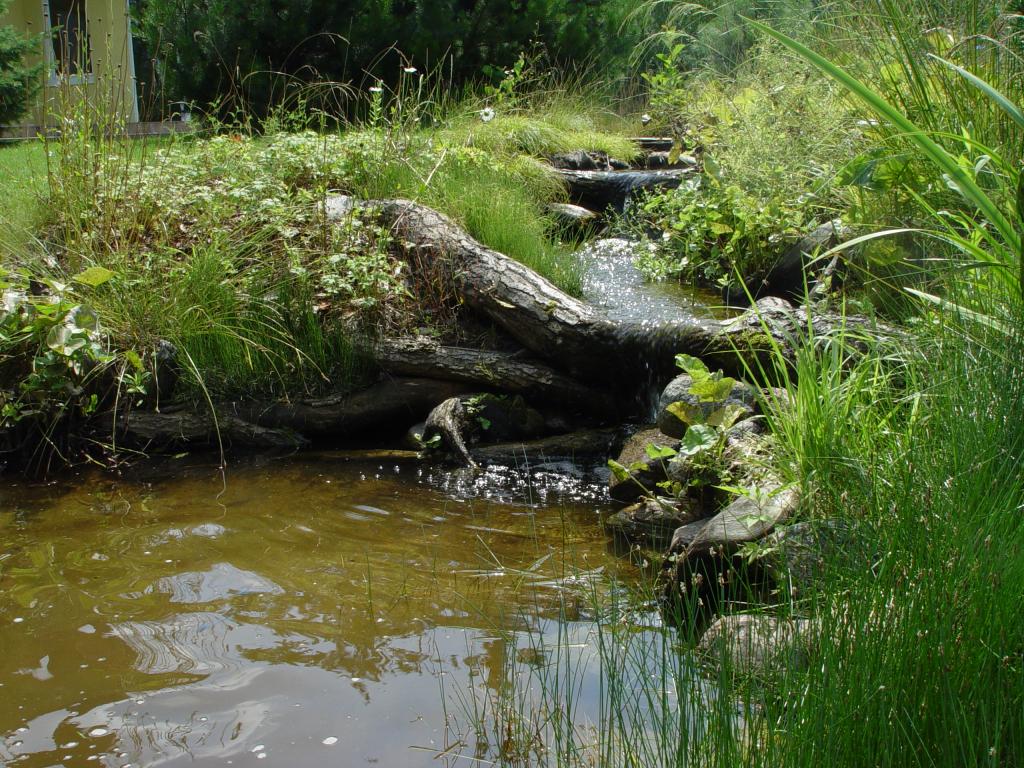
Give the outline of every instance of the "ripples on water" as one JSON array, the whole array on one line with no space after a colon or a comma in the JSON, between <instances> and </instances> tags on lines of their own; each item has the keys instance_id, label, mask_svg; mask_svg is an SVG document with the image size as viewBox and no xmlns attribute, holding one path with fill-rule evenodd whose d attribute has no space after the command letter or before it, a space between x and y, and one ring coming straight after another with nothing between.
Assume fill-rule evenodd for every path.
<instances>
[{"instance_id":1,"label":"ripples on water","mask_svg":"<svg viewBox=\"0 0 1024 768\"><path fill-rule=\"evenodd\" d=\"M607 506L604 474L561 465L490 469L486 473L306 460L233 466L226 479L207 469L176 470L174 480L85 477L66 485L5 487L0 497L0 762L30 766L272 765L440 765L462 752L485 758L493 746L474 739L467 711L499 690L509 673L539 663L528 647L536 638L565 639L580 660L593 651L593 592L609 589L610 577L635 578L634 568L611 553L597 517ZM595 718L596 668L580 664L581 680L591 679L580 712Z\"/></svg>"},{"instance_id":2,"label":"ripples on water","mask_svg":"<svg viewBox=\"0 0 1024 768\"><path fill-rule=\"evenodd\" d=\"M648 246L639 242L618 238L606 238L591 242L578 252L578 257L585 269L583 284L583 295L586 300L601 310L612 320L655 327L660 325L696 319L722 319L729 313L721 308L722 298L711 291L683 285L676 281L649 282L634 265L640 249Z\"/></svg>"}]
</instances>

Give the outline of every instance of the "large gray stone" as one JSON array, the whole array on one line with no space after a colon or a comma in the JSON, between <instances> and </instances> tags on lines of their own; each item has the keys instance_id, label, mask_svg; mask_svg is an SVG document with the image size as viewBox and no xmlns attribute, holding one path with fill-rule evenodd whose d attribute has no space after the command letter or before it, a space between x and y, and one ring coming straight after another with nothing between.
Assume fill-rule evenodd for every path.
<instances>
[{"instance_id":1,"label":"large gray stone","mask_svg":"<svg viewBox=\"0 0 1024 768\"><path fill-rule=\"evenodd\" d=\"M636 433L628 439L617 459L618 463L627 468L637 466L630 470L628 478L619 478L613 473L610 479L609 492L612 498L626 504L633 503L646 493L657 493L657 484L666 480L667 459L650 459L645 448L651 444L678 449L679 441L665 435L655 428L649 428Z\"/></svg>"},{"instance_id":2,"label":"large gray stone","mask_svg":"<svg viewBox=\"0 0 1024 768\"><path fill-rule=\"evenodd\" d=\"M681 527L698 519L701 515L701 510L696 503L688 499L647 498L612 515L604 521L607 528L628 542L663 549L669 545L675 532Z\"/></svg>"},{"instance_id":3,"label":"large gray stone","mask_svg":"<svg viewBox=\"0 0 1024 768\"><path fill-rule=\"evenodd\" d=\"M681 374L671 381L664 389L659 399L658 408L657 425L661 432L672 437L681 438L685 435L688 425L667 410L670 404L677 402L683 402L690 406L699 407L706 418L725 405L735 405L743 409L740 420L754 416L757 399L757 391L743 381L737 381L728 397L721 401L703 402L689 391L693 383L692 378L687 374Z\"/></svg>"},{"instance_id":4,"label":"large gray stone","mask_svg":"<svg viewBox=\"0 0 1024 768\"><path fill-rule=\"evenodd\" d=\"M736 614L717 618L702 636L697 646L698 652L718 671L725 669L742 676L763 676L775 670L800 668L806 664L809 646L815 625L813 621L802 619L784 619L764 614Z\"/></svg>"}]
</instances>

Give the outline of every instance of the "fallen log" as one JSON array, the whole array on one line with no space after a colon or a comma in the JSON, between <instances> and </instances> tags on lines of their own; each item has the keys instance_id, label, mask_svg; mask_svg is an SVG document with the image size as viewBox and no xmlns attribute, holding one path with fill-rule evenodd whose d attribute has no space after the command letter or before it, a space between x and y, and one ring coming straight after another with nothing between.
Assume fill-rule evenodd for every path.
<instances>
[{"instance_id":1,"label":"fallen log","mask_svg":"<svg viewBox=\"0 0 1024 768\"><path fill-rule=\"evenodd\" d=\"M791 355L799 336L826 334L837 328L855 329L878 337L892 331L874 326L867 320L822 311L810 313L772 296L757 302L749 311L734 319L725 321L694 319L656 325L614 322L583 301L570 296L526 266L477 242L441 213L408 200L372 201L364 206L390 228L400 248L424 268L433 269L441 260L465 306L497 325L529 351L594 388L624 385L635 387L638 366L659 375L672 370L677 352L705 358L709 364L733 373L760 366L771 368L771 359L778 350Z\"/></svg>"},{"instance_id":2,"label":"fallen log","mask_svg":"<svg viewBox=\"0 0 1024 768\"><path fill-rule=\"evenodd\" d=\"M444 260L456 290L467 306L495 323L526 348L575 375L596 375L607 366L607 361L594 357L614 347L616 326L589 305L563 292L528 267L477 242L446 217L422 205L406 200L393 200L366 204L391 230L399 245L419 263L428 265L437 260Z\"/></svg>"},{"instance_id":3,"label":"fallen log","mask_svg":"<svg viewBox=\"0 0 1024 768\"><path fill-rule=\"evenodd\" d=\"M289 429L269 428L254 424L222 410L216 413L180 410L171 412L133 411L105 414L99 423L102 434L113 437L115 444L126 445L145 451L162 452L188 447L221 447L226 450L295 450L309 444L304 437Z\"/></svg>"},{"instance_id":4,"label":"fallen log","mask_svg":"<svg viewBox=\"0 0 1024 768\"><path fill-rule=\"evenodd\" d=\"M568 188L569 197L572 202L592 210L604 210L610 207L622 212L628 199L639 191L660 188L677 188L683 180L695 173L695 165L691 162L683 167L670 169L652 170L608 171L562 170L556 171Z\"/></svg>"},{"instance_id":5,"label":"fallen log","mask_svg":"<svg viewBox=\"0 0 1024 768\"><path fill-rule=\"evenodd\" d=\"M375 345L373 352L377 364L391 373L470 383L498 391L523 395L541 402L569 407L591 413L608 414L615 412L615 400L609 393L593 389L541 362L518 353L445 346L425 336L384 340Z\"/></svg>"},{"instance_id":6,"label":"fallen log","mask_svg":"<svg viewBox=\"0 0 1024 768\"><path fill-rule=\"evenodd\" d=\"M310 438L332 438L343 439L361 436L371 431L403 428L422 419L440 402L471 390L467 385L457 382L415 378L398 378L384 381L355 393L316 400L292 403L241 403L234 406L240 417L265 427L276 428L288 428Z\"/></svg>"},{"instance_id":7,"label":"fallen log","mask_svg":"<svg viewBox=\"0 0 1024 768\"><path fill-rule=\"evenodd\" d=\"M453 397L436 406L427 417L423 434L423 441L428 447L435 438L439 438L444 448L457 458L466 466L476 467L476 463L471 457L467 448L464 435L470 428L470 417L460 398Z\"/></svg>"}]
</instances>

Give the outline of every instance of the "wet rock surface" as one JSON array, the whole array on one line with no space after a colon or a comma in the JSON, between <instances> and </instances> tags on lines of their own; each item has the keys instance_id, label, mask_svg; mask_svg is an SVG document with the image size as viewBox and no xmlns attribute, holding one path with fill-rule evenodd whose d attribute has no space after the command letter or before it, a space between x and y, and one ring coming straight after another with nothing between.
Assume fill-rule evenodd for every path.
<instances>
[{"instance_id":1,"label":"wet rock surface","mask_svg":"<svg viewBox=\"0 0 1024 768\"><path fill-rule=\"evenodd\" d=\"M667 459L652 459L646 450L649 445L661 446L674 449L678 449L678 441L663 434L655 428L648 428L635 433L626 442L616 461L627 470L627 476L612 475L609 482L609 493L614 500L627 504L632 503L647 493L653 494L657 489L657 485L667 479L666 471Z\"/></svg>"},{"instance_id":2,"label":"wet rock surface","mask_svg":"<svg viewBox=\"0 0 1024 768\"><path fill-rule=\"evenodd\" d=\"M663 549L669 545L676 530L702 517L703 511L697 503L690 499L671 499L655 497L644 499L637 503L619 511L605 519L605 526L615 535L627 542Z\"/></svg>"}]
</instances>

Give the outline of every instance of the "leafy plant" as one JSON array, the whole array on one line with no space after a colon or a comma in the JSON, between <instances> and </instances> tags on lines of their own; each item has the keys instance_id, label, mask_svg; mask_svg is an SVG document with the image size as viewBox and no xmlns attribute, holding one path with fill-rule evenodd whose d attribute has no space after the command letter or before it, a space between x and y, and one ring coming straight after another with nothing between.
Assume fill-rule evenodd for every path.
<instances>
[{"instance_id":1,"label":"leafy plant","mask_svg":"<svg viewBox=\"0 0 1024 768\"><path fill-rule=\"evenodd\" d=\"M0 125L13 123L25 113L31 100L39 89L44 68L42 63L29 64L25 60L39 49L39 36L23 36L11 25L2 25L0 29ZM4 16L10 4L10 0L0 0L0 19Z\"/></svg>"},{"instance_id":2,"label":"leafy plant","mask_svg":"<svg viewBox=\"0 0 1024 768\"><path fill-rule=\"evenodd\" d=\"M736 383L735 379L725 376L721 370L712 373L702 361L690 355L680 354L676 356L676 365L690 376L692 381L688 392L697 399L697 405L678 400L668 405L667 410L688 426L677 449L650 443L644 449L650 460L664 462L683 457L699 468L713 469L721 456L729 431L745 412L745 408L733 403L728 403L707 412L702 404L723 402L730 395ZM648 497L655 497L654 491L644 486L634 475L635 471L648 468L646 462L641 461L627 467L614 460L609 460L608 465L616 479L638 483ZM668 480L659 484L659 489L679 498L687 489L677 481ZM703 485L706 479L700 471L692 474L694 484Z\"/></svg>"},{"instance_id":3,"label":"leafy plant","mask_svg":"<svg viewBox=\"0 0 1024 768\"><path fill-rule=\"evenodd\" d=\"M713 160L705 157L705 180L694 179L673 190L654 194L644 202L642 209L648 220L663 232L662 238L654 243L654 249L644 251L637 261L637 266L652 279L670 277L707 284L727 285L740 277L747 282L755 282L764 276L790 242L813 223L806 206L788 203L780 199L762 200L745 193L738 187L715 178Z\"/></svg>"},{"instance_id":4,"label":"leafy plant","mask_svg":"<svg viewBox=\"0 0 1024 768\"><path fill-rule=\"evenodd\" d=\"M70 414L85 416L95 412L100 397L91 385L115 358L95 310L89 305L77 300L70 285L51 280L43 280L30 287L28 277L0 267L0 290L3 296L0 311L0 378L4 383L0 393L0 428L10 430L22 422L31 422L49 432L59 420ZM87 288L97 288L111 279L114 274L100 267L92 267L75 276L74 281ZM145 376L139 360L139 372L132 383L144 394Z\"/></svg>"}]
</instances>

